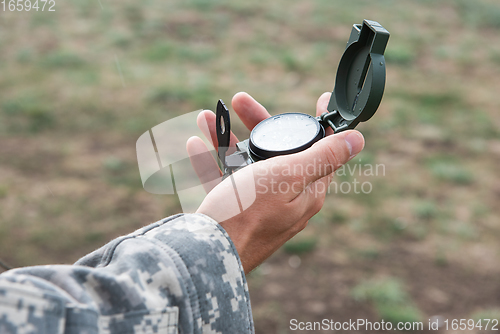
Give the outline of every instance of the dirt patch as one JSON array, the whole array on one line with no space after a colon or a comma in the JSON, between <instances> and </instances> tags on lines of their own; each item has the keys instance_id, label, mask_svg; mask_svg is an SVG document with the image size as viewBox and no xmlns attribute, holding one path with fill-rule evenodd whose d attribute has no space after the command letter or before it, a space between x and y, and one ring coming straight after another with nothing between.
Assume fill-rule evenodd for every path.
<instances>
[{"instance_id":1,"label":"dirt patch","mask_svg":"<svg viewBox=\"0 0 500 334\"><path fill-rule=\"evenodd\" d=\"M266 310L266 312L256 312L255 317L257 333L289 333L289 319L301 321L321 321L326 318L336 321L349 321L349 319L367 319L372 322L381 321L372 305L355 301L350 292L353 287L363 279L390 276L397 277L404 282L413 300L424 315L424 323L432 316L441 316L445 319L469 319L471 314L479 310L500 305L500 282L497 278L500 272L497 267L487 271L461 266L458 262L439 266L433 258L420 256L408 250L405 244L394 243L374 261L351 256L348 262L331 261L331 252L346 252L342 249L319 250L302 258L302 265L295 270L288 265L289 255L282 253L271 258L265 265L267 274L260 277L249 277L252 306L257 310ZM258 286L261 279L264 283Z\"/></svg>"}]
</instances>

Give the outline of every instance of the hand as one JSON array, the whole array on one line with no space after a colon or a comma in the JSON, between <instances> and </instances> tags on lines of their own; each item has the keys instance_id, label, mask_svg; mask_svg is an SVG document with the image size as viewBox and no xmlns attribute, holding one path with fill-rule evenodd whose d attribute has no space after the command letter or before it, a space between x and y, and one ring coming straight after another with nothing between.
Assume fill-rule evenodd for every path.
<instances>
[{"instance_id":1,"label":"hand","mask_svg":"<svg viewBox=\"0 0 500 334\"><path fill-rule=\"evenodd\" d=\"M201 154L209 151L199 138L193 137L186 143L190 157L198 156L192 163L201 180L213 180L205 184L208 195L198 209L197 213L203 213L219 222L230 236L239 254L246 274L251 271L307 225L308 220L321 209L334 171L352 158L361 151L364 145L364 139L359 132L352 130L333 135L330 128L325 138L319 141L307 150L294 154L276 157L252 164L234 173L232 178L228 178L219 183L212 177L222 175L211 155ZM269 112L246 93L239 93L234 96L232 103L233 108L246 126L251 129L262 120L269 117ZM199 126L206 122L207 127L201 126L208 139L217 147L215 128L215 116L212 112L204 111L198 117ZM251 205L243 210L236 210L236 214L227 214L233 210L230 199L233 195L237 189L239 198L237 202L241 209L241 199L251 197L252 201ZM331 93L325 93L318 99L316 111L317 115L325 112ZM237 139L232 133L230 147L235 145Z\"/></svg>"},{"instance_id":2,"label":"hand","mask_svg":"<svg viewBox=\"0 0 500 334\"><path fill-rule=\"evenodd\" d=\"M194 169L203 185L206 192L209 193L215 186L221 182L222 173L217 163L213 158L204 142L199 137L191 137L187 143L187 151ZM242 121L250 131L259 123L263 120L272 117L265 108L248 94L244 92L239 92L232 98L232 107ZM218 143L216 131L216 116L211 110L204 110L198 115L197 122L198 126L214 148L218 149ZM317 102L316 111L316 115L318 116L327 111L327 107L331 94L329 91L320 96ZM235 150L238 139L231 131L230 138L230 147L226 155L231 154ZM332 128L326 128L326 136L333 134Z\"/></svg>"}]
</instances>

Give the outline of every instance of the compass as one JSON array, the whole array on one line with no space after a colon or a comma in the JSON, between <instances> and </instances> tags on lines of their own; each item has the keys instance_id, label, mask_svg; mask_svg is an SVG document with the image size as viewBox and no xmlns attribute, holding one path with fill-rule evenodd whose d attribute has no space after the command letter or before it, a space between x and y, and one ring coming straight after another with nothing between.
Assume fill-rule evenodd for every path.
<instances>
[{"instance_id":1,"label":"compass","mask_svg":"<svg viewBox=\"0 0 500 334\"><path fill-rule=\"evenodd\" d=\"M374 115L381 101L384 91L386 74L384 53L390 33L377 22L368 20L364 20L362 24L357 24L353 26L349 40L338 67L335 84L326 112L317 117L304 113L285 113L273 116L262 121L253 128L249 138L236 144L237 151L227 156L230 138L230 124L229 111L221 99L218 103L216 115L216 126L218 142L218 156L225 176L254 162L282 155L297 153L310 147L316 142L325 137L325 129L329 127L336 133L350 129L354 129L360 122L366 121Z\"/></svg>"},{"instance_id":2,"label":"compass","mask_svg":"<svg viewBox=\"0 0 500 334\"><path fill-rule=\"evenodd\" d=\"M285 113L268 118L261 122L252 130L249 140L249 151L254 160L261 160L280 155L296 153L306 149L325 136L325 130L314 117L307 114L299 113Z\"/></svg>"}]
</instances>

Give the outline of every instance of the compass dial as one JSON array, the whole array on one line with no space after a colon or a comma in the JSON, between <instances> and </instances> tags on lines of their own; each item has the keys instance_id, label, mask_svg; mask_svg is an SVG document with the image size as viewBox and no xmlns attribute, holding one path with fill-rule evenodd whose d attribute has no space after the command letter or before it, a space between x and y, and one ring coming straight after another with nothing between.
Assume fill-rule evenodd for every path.
<instances>
[{"instance_id":1,"label":"compass dial","mask_svg":"<svg viewBox=\"0 0 500 334\"><path fill-rule=\"evenodd\" d=\"M315 118L307 114L299 113L286 113L271 117L257 124L251 133L249 145L251 153L259 160L269 158L275 156L296 153L306 149L313 145L315 142L324 137L325 132L323 128Z\"/></svg>"}]
</instances>

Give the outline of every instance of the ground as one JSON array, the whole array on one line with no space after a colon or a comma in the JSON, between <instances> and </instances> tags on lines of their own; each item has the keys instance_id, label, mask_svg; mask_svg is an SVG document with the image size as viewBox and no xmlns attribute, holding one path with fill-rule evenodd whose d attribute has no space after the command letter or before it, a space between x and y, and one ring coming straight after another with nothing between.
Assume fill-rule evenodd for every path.
<instances>
[{"instance_id":1,"label":"ground","mask_svg":"<svg viewBox=\"0 0 500 334\"><path fill-rule=\"evenodd\" d=\"M337 66L353 24L368 18L379 22L392 33L387 50L387 82L383 102L372 120L357 126L366 138L366 149L335 177L337 192L333 186L321 212L311 219L307 228L248 276L257 333L290 333L290 319L306 322L358 319L424 322L439 315L442 320L500 318L500 220L500 181L498 170L500 159L500 5L494 0L428 1L391 0L238 1L220 0L78 1L55 2L54 11L9 11L9 1L0 12L0 258L13 266L72 262L113 238L182 210L174 195L151 195L143 190L136 162L135 141L148 129L175 116L202 108L214 109L219 97L228 102L237 91L248 91L274 114L285 112L313 113L316 100L323 92L333 90ZM369 194L341 190L357 182L370 184ZM240 139L248 138L248 132L233 114L234 129ZM447 333L461 332L480 333L479 329L454 330L450 327ZM372 166L381 166L375 174L367 172Z\"/></svg>"}]
</instances>

